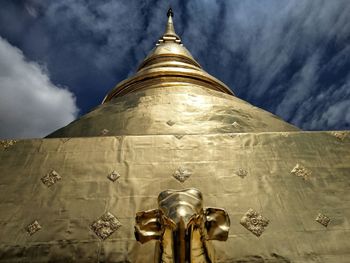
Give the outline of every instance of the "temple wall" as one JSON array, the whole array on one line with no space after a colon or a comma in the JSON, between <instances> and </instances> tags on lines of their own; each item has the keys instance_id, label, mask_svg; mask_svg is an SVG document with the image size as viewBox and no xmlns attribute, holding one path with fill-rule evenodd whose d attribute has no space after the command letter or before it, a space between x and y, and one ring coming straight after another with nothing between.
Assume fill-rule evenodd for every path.
<instances>
[{"instance_id":1,"label":"temple wall","mask_svg":"<svg viewBox=\"0 0 350 263\"><path fill-rule=\"evenodd\" d=\"M204 195L204 206L224 208L230 214L231 226L228 242L214 241L218 262L296 262L340 263L350 262L350 132L284 132L280 133L261 133L202 135L175 135L102 137L22 140L6 147L0 147L0 262L153 262L154 241L143 245L136 243L134 236L134 218L137 211L157 208L157 196L162 190L171 189L198 188ZM121 225L116 231L104 240L98 237L90 226L107 211L117 218ZM240 224L241 219L250 208L270 221L259 238ZM180 166L191 175L183 184L172 175ZM319 212L331 220L326 228L315 220ZM36 220L41 228L30 236L26 227ZM43 179L51 170L55 171L52 185L48 187L50 181ZM113 182L106 177L114 171L121 177Z\"/></svg>"}]
</instances>

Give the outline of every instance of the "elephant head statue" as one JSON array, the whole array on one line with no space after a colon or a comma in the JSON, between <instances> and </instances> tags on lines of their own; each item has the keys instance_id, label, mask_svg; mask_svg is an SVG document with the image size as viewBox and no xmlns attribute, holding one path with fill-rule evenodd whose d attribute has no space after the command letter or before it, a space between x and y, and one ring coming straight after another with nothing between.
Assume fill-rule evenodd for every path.
<instances>
[{"instance_id":1,"label":"elephant head statue","mask_svg":"<svg viewBox=\"0 0 350 263\"><path fill-rule=\"evenodd\" d=\"M217 208L203 208L203 199L202 194L198 189L191 188L183 190L167 190L160 193L158 197L158 209L150 210L136 213L135 236L138 242L144 243L153 240L158 240L156 256L155 262L174 263L201 263L214 262L214 255L208 240L216 240L223 241L227 240L230 224L229 216L223 209Z\"/></svg>"}]
</instances>

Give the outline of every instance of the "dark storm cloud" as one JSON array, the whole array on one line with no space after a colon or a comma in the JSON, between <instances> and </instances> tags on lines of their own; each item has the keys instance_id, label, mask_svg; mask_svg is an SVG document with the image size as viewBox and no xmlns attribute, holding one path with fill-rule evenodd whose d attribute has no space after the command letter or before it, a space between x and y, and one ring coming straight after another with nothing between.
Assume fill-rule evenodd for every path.
<instances>
[{"instance_id":1,"label":"dark storm cloud","mask_svg":"<svg viewBox=\"0 0 350 263\"><path fill-rule=\"evenodd\" d=\"M194 24L184 34L190 43L202 39L203 45L193 45L191 49L198 57L207 70L228 83L239 96L278 115L304 129L336 129L349 128L350 102L349 90L350 64L349 56L350 20L347 16L350 12L350 2L346 0L324 1L228 1L224 3L220 2L210 1L208 5L202 5L203 1L189 1L187 7L191 12L189 24ZM216 37L208 41L199 37L203 35ZM196 12L203 16L195 16ZM221 20L218 26L217 20Z\"/></svg>"},{"instance_id":2,"label":"dark storm cloud","mask_svg":"<svg viewBox=\"0 0 350 263\"><path fill-rule=\"evenodd\" d=\"M350 2L346 0L292 0L256 0L236 1L193 0L189 1L171 1L175 14L175 26L186 46L207 71L222 80L231 87L239 97L274 113L304 129L344 129L350 127L350 76L349 72L350 64L349 55L350 21L347 17L350 12ZM67 86L76 96L78 105L84 113L102 100L106 92L118 82L133 73L138 64L150 50L164 29L169 1L122 1L108 0L102 1L74 0L46 1L32 0L30 1L5 1L0 12L0 35L22 50L27 58L36 61L48 70L52 83Z\"/></svg>"}]
</instances>

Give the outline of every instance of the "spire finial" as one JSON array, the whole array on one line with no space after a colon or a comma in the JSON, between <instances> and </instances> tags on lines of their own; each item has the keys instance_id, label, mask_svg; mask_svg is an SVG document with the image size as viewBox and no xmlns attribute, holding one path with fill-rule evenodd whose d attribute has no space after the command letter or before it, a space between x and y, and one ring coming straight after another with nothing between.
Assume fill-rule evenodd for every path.
<instances>
[{"instance_id":1,"label":"spire finial","mask_svg":"<svg viewBox=\"0 0 350 263\"><path fill-rule=\"evenodd\" d=\"M168 19L165 32L163 36L161 37L156 45L167 42L173 42L182 45L181 43L181 39L179 37L175 32L172 16L173 18L174 14L171 7L170 7L167 12L167 15Z\"/></svg>"},{"instance_id":2,"label":"spire finial","mask_svg":"<svg viewBox=\"0 0 350 263\"><path fill-rule=\"evenodd\" d=\"M167 16L170 17L170 16L173 17L174 15L174 14L171 7L170 6L167 12Z\"/></svg>"}]
</instances>

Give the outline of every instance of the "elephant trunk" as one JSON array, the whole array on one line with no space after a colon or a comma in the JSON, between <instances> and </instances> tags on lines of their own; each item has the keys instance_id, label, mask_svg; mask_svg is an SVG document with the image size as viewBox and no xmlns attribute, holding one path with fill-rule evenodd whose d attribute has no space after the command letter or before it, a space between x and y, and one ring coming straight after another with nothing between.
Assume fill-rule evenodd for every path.
<instances>
[{"instance_id":1,"label":"elephant trunk","mask_svg":"<svg viewBox=\"0 0 350 263\"><path fill-rule=\"evenodd\" d=\"M177 225L177 229L173 231L172 236L172 242L173 250L172 248L173 254L174 262L183 263L191 263L191 241L192 227L187 228L184 221L181 219Z\"/></svg>"}]
</instances>

